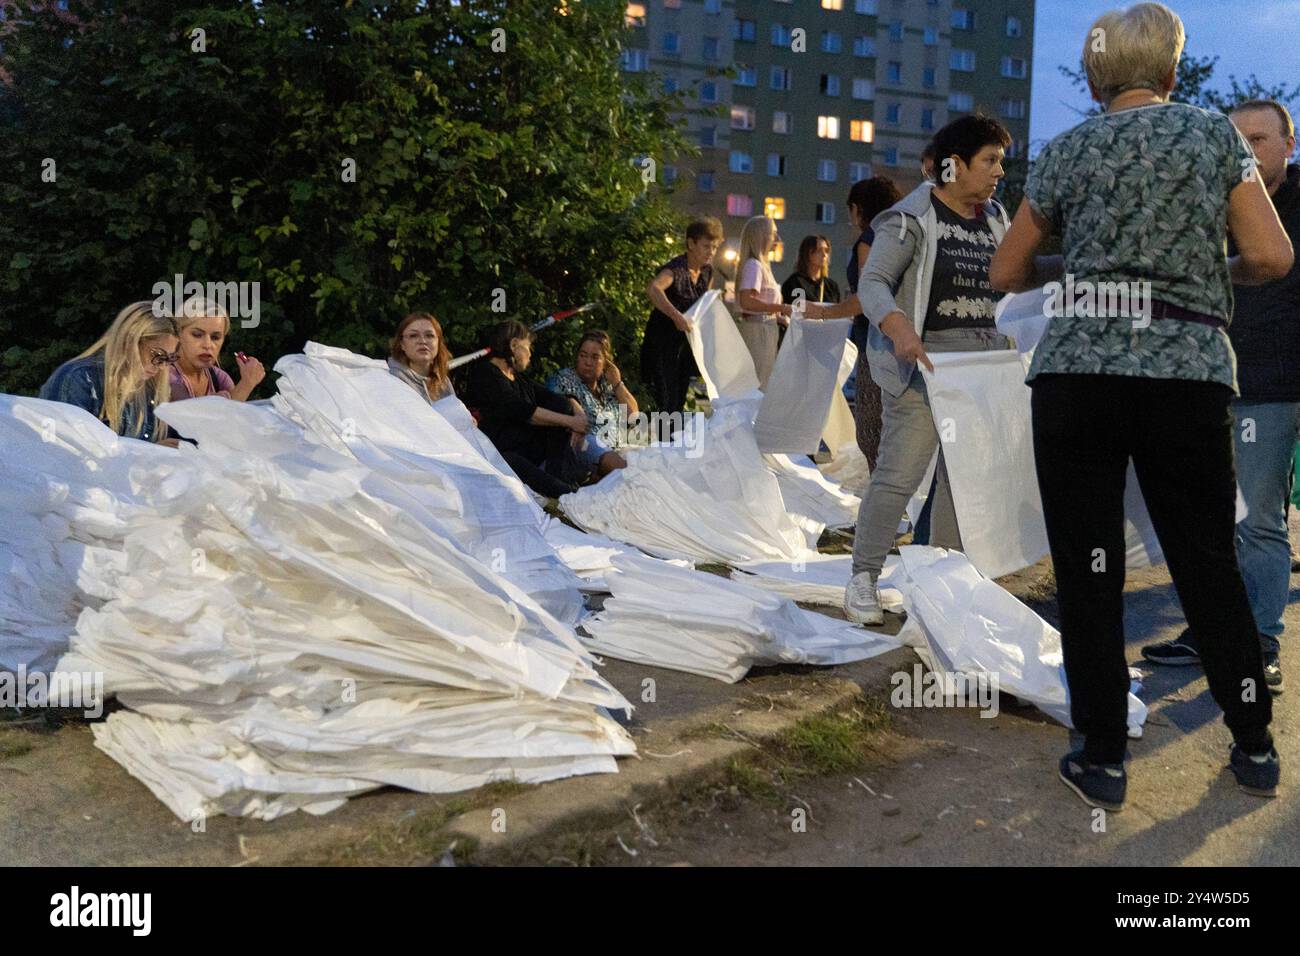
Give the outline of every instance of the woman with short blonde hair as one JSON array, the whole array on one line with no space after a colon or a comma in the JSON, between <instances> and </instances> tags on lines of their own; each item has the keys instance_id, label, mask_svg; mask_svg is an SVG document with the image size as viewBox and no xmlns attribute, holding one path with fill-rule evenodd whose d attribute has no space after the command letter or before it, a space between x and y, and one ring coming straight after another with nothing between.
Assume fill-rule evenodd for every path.
<instances>
[{"instance_id":1,"label":"woman with short blonde hair","mask_svg":"<svg viewBox=\"0 0 1300 956\"><path fill-rule=\"evenodd\" d=\"M990 282L1001 291L1034 290L1050 278L1033 254L1053 234L1061 235L1068 303L1059 282L1043 305L1051 317L1029 367L1035 466L1057 585L1062 647L1073 725L1085 739L1059 762L1059 777L1090 806L1116 810L1125 802L1129 675L1124 624L1124 498L1127 467L1132 464L1215 699L1234 738L1228 765L1245 791L1271 797L1281 772L1270 729L1271 708L1258 635L1235 552L1236 499L1231 402L1237 390L1236 361L1226 330L1233 313L1232 284L1256 284L1285 276L1293 264L1292 246L1254 169L1255 155L1226 115L1170 101L1185 35L1180 19L1163 4L1145 3L1099 17L1083 44L1091 95L1107 109L1052 140L1037 157L1025 185L1023 202L990 267ZM1229 232L1240 254L1224 255ZM1106 287L1122 291L1117 297L1094 294Z\"/></svg>"},{"instance_id":2,"label":"woman with short blonde hair","mask_svg":"<svg viewBox=\"0 0 1300 956\"><path fill-rule=\"evenodd\" d=\"M154 314L152 301L140 301L127 306L120 311L106 332L83 353L59 366L39 391L39 398L76 405L91 413L119 435L157 442L166 441L167 426L155 418L154 407L167 401L170 395L168 369L177 359L178 332L175 321L169 316Z\"/></svg>"}]
</instances>

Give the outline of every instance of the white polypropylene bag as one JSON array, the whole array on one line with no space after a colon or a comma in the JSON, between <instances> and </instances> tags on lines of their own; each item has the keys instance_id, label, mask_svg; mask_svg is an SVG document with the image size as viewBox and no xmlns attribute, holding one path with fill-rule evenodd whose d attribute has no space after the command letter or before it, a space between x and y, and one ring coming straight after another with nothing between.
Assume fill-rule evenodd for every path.
<instances>
[{"instance_id":1,"label":"white polypropylene bag","mask_svg":"<svg viewBox=\"0 0 1300 956\"><path fill-rule=\"evenodd\" d=\"M922 369L949 479L964 551L979 572L992 579L1028 567L1048 555L1048 546L1034 464L1028 387L1024 383L1027 360L1013 350L937 353L931 356L934 372Z\"/></svg>"},{"instance_id":2,"label":"white polypropylene bag","mask_svg":"<svg viewBox=\"0 0 1300 956\"><path fill-rule=\"evenodd\" d=\"M822 321L796 319L789 327L770 376L754 425L755 437L760 449L767 453L814 454L818 451L826 425L848 341L849 319Z\"/></svg>"},{"instance_id":3,"label":"white polypropylene bag","mask_svg":"<svg viewBox=\"0 0 1300 956\"><path fill-rule=\"evenodd\" d=\"M612 596L601 610L582 623L594 651L611 657L687 672L729 682L739 680L752 666L786 663L830 665L865 659L900 647L895 639L799 607L791 601L751 585L642 558L622 554L612 560L619 573L608 576Z\"/></svg>"},{"instance_id":4,"label":"white polypropylene bag","mask_svg":"<svg viewBox=\"0 0 1300 956\"><path fill-rule=\"evenodd\" d=\"M1066 726L1071 726L1068 696L1059 632L1007 591L981 575L961 553L919 546L906 546L901 549L901 573L896 574L892 583L902 591L911 621L915 621L923 641L912 644L928 667L937 671L970 675L991 674L997 677L999 689L1030 702ZM1129 736L1140 737L1148 707L1130 691L1128 698Z\"/></svg>"},{"instance_id":5,"label":"white polypropylene bag","mask_svg":"<svg viewBox=\"0 0 1300 956\"><path fill-rule=\"evenodd\" d=\"M751 355L739 331L718 290L709 290L685 314L693 322L693 328L688 337L693 354L710 399L745 397L760 387Z\"/></svg>"}]
</instances>

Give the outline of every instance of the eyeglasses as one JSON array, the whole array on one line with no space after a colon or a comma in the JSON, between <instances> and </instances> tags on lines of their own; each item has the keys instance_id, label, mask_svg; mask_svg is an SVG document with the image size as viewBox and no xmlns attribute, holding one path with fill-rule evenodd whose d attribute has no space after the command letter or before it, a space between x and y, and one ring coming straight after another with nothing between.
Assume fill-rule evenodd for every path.
<instances>
[{"instance_id":1,"label":"eyeglasses","mask_svg":"<svg viewBox=\"0 0 1300 956\"><path fill-rule=\"evenodd\" d=\"M166 365L168 366L176 364L180 357L180 351L169 353L164 350L156 348L150 348L151 354L150 361L153 366L158 367Z\"/></svg>"},{"instance_id":2,"label":"eyeglasses","mask_svg":"<svg viewBox=\"0 0 1300 956\"><path fill-rule=\"evenodd\" d=\"M408 332L403 335L404 339L411 341L437 341L437 335L433 332L418 333Z\"/></svg>"}]
</instances>

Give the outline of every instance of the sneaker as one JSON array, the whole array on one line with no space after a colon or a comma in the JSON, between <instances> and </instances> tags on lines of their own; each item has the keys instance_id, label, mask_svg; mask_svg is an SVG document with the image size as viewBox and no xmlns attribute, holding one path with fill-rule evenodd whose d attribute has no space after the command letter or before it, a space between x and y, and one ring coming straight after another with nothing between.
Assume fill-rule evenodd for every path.
<instances>
[{"instance_id":1,"label":"sneaker","mask_svg":"<svg viewBox=\"0 0 1300 956\"><path fill-rule=\"evenodd\" d=\"M1242 790L1253 795L1264 797L1275 797L1280 777L1280 760L1276 749L1271 749L1267 754L1257 755L1249 755L1235 743L1231 746L1229 766Z\"/></svg>"},{"instance_id":2,"label":"sneaker","mask_svg":"<svg viewBox=\"0 0 1300 956\"><path fill-rule=\"evenodd\" d=\"M869 572L863 572L853 575L846 589L844 603L844 610L848 619L854 623L865 625L879 625L884 622L879 589Z\"/></svg>"},{"instance_id":3,"label":"sneaker","mask_svg":"<svg viewBox=\"0 0 1300 956\"><path fill-rule=\"evenodd\" d=\"M1199 653L1189 629L1185 628L1177 638L1143 647L1141 653L1146 660L1154 664L1165 665L1191 665L1200 663Z\"/></svg>"},{"instance_id":4,"label":"sneaker","mask_svg":"<svg viewBox=\"0 0 1300 956\"><path fill-rule=\"evenodd\" d=\"M1088 806L1114 811L1122 810L1126 792L1127 776L1123 764L1096 764L1085 761L1083 750L1075 750L1061 759L1059 773L1060 779L1077 794Z\"/></svg>"},{"instance_id":5,"label":"sneaker","mask_svg":"<svg viewBox=\"0 0 1300 956\"><path fill-rule=\"evenodd\" d=\"M1268 689L1273 695L1280 695L1283 691L1283 679L1279 656L1275 654L1267 654L1264 659L1264 672Z\"/></svg>"}]
</instances>

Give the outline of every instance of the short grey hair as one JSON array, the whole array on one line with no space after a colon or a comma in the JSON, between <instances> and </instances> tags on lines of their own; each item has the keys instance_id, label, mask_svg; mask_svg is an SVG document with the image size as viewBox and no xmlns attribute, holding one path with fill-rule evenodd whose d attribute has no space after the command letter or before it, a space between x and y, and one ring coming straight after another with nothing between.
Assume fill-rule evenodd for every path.
<instances>
[{"instance_id":1,"label":"short grey hair","mask_svg":"<svg viewBox=\"0 0 1300 956\"><path fill-rule=\"evenodd\" d=\"M1185 32L1181 19L1164 4L1151 2L1137 4L1125 10L1108 11L1095 21L1084 43L1083 64L1090 84L1106 103L1124 92L1134 89L1148 89L1160 92L1171 72L1175 71L1185 45Z\"/></svg>"}]
</instances>

